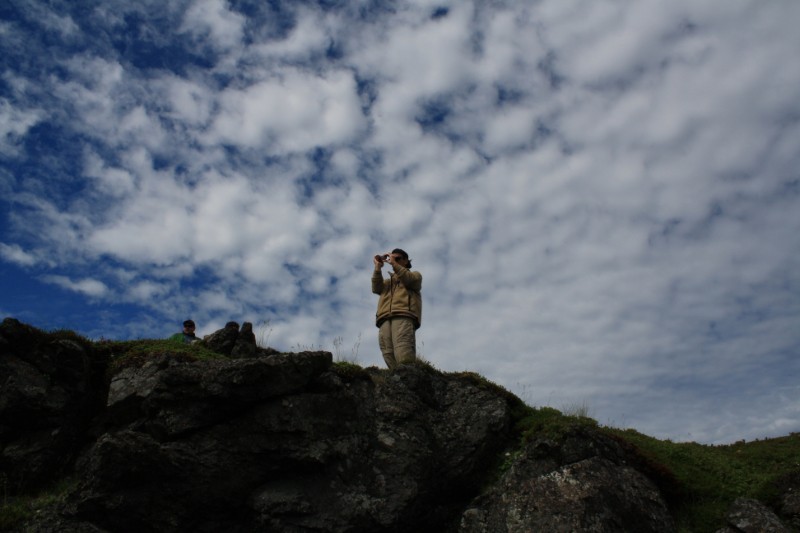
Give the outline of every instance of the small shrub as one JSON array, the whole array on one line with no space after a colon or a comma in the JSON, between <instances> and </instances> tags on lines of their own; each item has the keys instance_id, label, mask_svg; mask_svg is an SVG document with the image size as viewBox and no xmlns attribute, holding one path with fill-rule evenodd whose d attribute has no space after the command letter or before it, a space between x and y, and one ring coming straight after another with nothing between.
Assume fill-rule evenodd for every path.
<instances>
[{"instance_id":1,"label":"small shrub","mask_svg":"<svg viewBox=\"0 0 800 533\"><path fill-rule=\"evenodd\" d=\"M367 370L356 364L345 361L335 361L332 366L332 370L339 376L348 380L360 379L371 380L370 374Z\"/></svg>"},{"instance_id":2,"label":"small shrub","mask_svg":"<svg viewBox=\"0 0 800 533\"><path fill-rule=\"evenodd\" d=\"M580 403L574 403L568 404L562 407L562 412L565 416L572 417L586 418L590 418L590 410L585 401Z\"/></svg>"},{"instance_id":3,"label":"small shrub","mask_svg":"<svg viewBox=\"0 0 800 533\"><path fill-rule=\"evenodd\" d=\"M71 330L61 329L57 329L46 333L46 337L50 340L69 340L74 342L85 348L93 344L91 340Z\"/></svg>"},{"instance_id":4,"label":"small shrub","mask_svg":"<svg viewBox=\"0 0 800 533\"><path fill-rule=\"evenodd\" d=\"M342 347L344 342L343 337L338 336L333 339L333 345L334 349L333 353L335 361L342 361L357 364L358 362L358 354L361 342L361 334L360 332L348 356L343 355Z\"/></svg>"},{"instance_id":5,"label":"small shrub","mask_svg":"<svg viewBox=\"0 0 800 533\"><path fill-rule=\"evenodd\" d=\"M270 326L270 321L268 318L267 320L263 320L257 323L256 326L257 333L255 334L256 338L256 345L261 348L269 348L268 342L272 332L272 328Z\"/></svg>"}]
</instances>

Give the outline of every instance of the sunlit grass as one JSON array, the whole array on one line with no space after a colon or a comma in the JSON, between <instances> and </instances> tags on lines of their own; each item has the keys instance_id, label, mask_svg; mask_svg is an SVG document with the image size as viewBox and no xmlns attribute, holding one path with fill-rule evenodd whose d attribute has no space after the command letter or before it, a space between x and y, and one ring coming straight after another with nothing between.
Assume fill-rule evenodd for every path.
<instances>
[{"instance_id":1,"label":"sunlit grass","mask_svg":"<svg viewBox=\"0 0 800 533\"><path fill-rule=\"evenodd\" d=\"M215 352L198 343L190 344L184 344L162 339L146 339L142 340L120 341L105 341L97 344L99 350L110 355L109 371L115 373L124 368L143 366L147 361L159 356L168 355L173 360L189 362L193 361L217 359L228 359L223 355Z\"/></svg>"}]
</instances>

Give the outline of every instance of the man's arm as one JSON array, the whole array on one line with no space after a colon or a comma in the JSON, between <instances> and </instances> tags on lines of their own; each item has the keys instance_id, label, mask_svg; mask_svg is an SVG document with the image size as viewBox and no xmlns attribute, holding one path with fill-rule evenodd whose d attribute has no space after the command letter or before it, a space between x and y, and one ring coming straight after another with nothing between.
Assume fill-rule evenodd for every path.
<instances>
[{"instance_id":1,"label":"man's arm","mask_svg":"<svg viewBox=\"0 0 800 533\"><path fill-rule=\"evenodd\" d=\"M419 292L421 291L422 276L420 272L410 270L398 264L394 264L394 273L407 290Z\"/></svg>"},{"instance_id":2,"label":"man's arm","mask_svg":"<svg viewBox=\"0 0 800 533\"><path fill-rule=\"evenodd\" d=\"M378 255L374 259L374 269L371 281L372 281L372 292L375 294L380 294L383 292L384 284L384 280L382 274L382 270L383 262L378 259Z\"/></svg>"}]
</instances>

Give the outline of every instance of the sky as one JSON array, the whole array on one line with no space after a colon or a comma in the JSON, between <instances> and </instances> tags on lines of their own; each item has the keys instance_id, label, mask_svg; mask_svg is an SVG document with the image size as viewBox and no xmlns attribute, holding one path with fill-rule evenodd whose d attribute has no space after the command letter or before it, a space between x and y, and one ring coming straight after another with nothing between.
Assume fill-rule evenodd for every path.
<instances>
[{"instance_id":1,"label":"sky","mask_svg":"<svg viewBox=\"0 0 800 533\"><path fill-rule=\"evenodd\" d=\"M0 314L45 329L70 329L93 339L163 338L180 330L184 318L194 319L202 336L231 321L252 322L260 343L285 351L324 349L363 366L382 366L374 320L377 298L369 289L375 254L403 247L422 276L423 316L417 339L419 354L443 372L476 371L535 406L585 410L601 424L634 429L660 439L718 444L780 436L800 431L800 34L800 3L795 0L346 0L63 0L6 0L0 4Z\"/></svg>"}]
</instances>

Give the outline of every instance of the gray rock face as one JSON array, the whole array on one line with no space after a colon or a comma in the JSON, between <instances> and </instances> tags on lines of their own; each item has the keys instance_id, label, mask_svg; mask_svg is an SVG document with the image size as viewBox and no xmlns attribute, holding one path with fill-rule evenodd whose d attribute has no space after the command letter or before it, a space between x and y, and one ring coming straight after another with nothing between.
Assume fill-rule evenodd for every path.
<instances>
[{"instance_id":1,"label":"gray rock face","mask_svg":"<svg viewBox=\"0 0 800 533\"><path fill-rule=\"evenodd\" d=\"M777 481L775 489L780 496L778 497L777 508L780 517L784 519L790 527L800 531L800 469L788 475Z\"/></svg>"},{"instance_id":2,"label":"gray rock face","mask_svg":"<svg viewBox=\"0 0 800 533\"><path fill-rule=\"evenodd\" d=\"M776 514L762 503L757 500L746 498L737 498L732 505L727 516L727 523L725 527L717 531L717 533L791 533L790 529L784 526Z\"/></svg>"},{"instance_id":3,"label":"gray rock face","mask_svg":"<svg viewBox=\"0 0 800 533\"><path fill-rule=\"evenodd\" d=\"M790 525L796 529L800 530L800 486L799 488L785 493L781 498L781 514L786 517Z\"/></svg>"},{"instance_id":4,"label":"gray rock face","mask_svg":"<svg viewBox=\"0 0 800 533\"><path fill-rule=\"evenodd\" d=\"M562 440L555 441L544 437L536 438L527 444L502 478L487 493L476 499L462 517L459 531L465 533L522 533L532 531L563 532L671 532L676 528L659 491L652 482L628 463L632 459L616 441L592 429L575 428Z\"/></svg>"},{"instance_id":5,"label":"gray rock face","mask_svg":"<svg viewBox=\"0 0 800 533\"><path fill-rule=\"evenodd\" d=\"M172 364L164 359L121 372L110 384L105 432L79 462L80 488L70 497L70 509L75 518L111 531L126 529L172 531L268 530L273 531L398 531L440 529L457 514L463 494L474 494L486 468L506 441L510 417L506 400L467 383L448 379L420 367L404 367L394 373L367 375L347 382L331 370L331 353L317 352L239 360Z\"/></svg>"}]
</instances>

